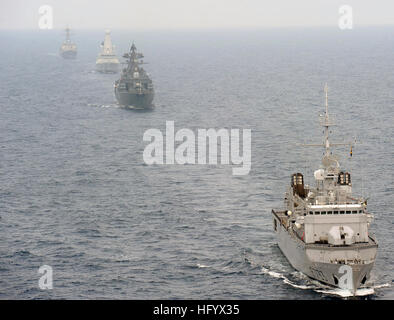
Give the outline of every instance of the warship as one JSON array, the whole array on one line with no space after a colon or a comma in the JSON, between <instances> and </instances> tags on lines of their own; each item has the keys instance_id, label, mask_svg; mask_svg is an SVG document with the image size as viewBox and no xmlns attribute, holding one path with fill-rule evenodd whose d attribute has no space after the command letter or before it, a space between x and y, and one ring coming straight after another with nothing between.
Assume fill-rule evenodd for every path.
<instances>
[{"instance_id":1,"label":"warship","mask_svg":"<svg viewBox=\"0 0 394 320\"><path fill-rule=\"evenodd\" d=\"M320 123L324 128L324 139L322 144L303 144L303 146L316 146L323 147L325 151L320 168L314 172L315 187L305 185L302 173L294 173L291 177L291 182L284 197L284 209L272 209L273 226L278 242L279 247L287 259L294 268L311 278L334 287L349 290L351 295L356 295L359 288L365 287L376 259L378 244L375 238L368 230L374 216L367 209L367 200L362 197L358 198L352 195L352 186L350 173L340 168L339 157L332 154L332 147L343 145L350 145L350 158L353 154L353 143L331 143L329 137L330 129L334 124L334 117L328 114L328 88L326 84L325 89L325 113L320 116Z\"/></svg>"},{"instance_id":2,"label":"warship","mask_svg":"<svg viewBox=\"0 0 394 320\"><path fill-rule=\"evenodd\" d=\"M154 95L154 91L152 82L145 70L140 66L145 63L141 60L144 56L136 51L136 47L133 42L129 52L123 55L126 60L127 67L123 69L119 80L115 81L114 88L116 98L119 104L125 106L137 109L149 109L154 107L152 103Z\"/></svg>"},{"instance_id":3,"label":"warship","mask_svg":"<svg viewBox=\"0 0 394 320\"><path fill-rule=\"evenodd\" d=\"M75 59L77 54L77 49L76 44L71 42L70 37L70 30L68 27L65 29L66 33L66 39L62 44L60 48L60 54L63 58L68 59Z\"/></svg>"},{"instance_id":4,"label":"warship","mask_svg":"<svg viewBox=\"0 0 394 320\"><path fill-rule=\"evenodd\" d=\"M114 52L114 47L113 47L110 35L110 31L106 30L105 38L101 45L102 50L101 51L96 60L96 69L98 72L107 73L116 73L118 72L120 63Z\"/></svg>"}]
</instances>

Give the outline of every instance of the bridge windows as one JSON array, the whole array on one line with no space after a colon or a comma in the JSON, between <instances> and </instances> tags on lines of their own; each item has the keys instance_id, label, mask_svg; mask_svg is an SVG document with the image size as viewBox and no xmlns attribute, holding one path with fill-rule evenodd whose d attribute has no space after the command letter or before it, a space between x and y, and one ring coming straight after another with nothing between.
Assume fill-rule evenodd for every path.
<instances>
[{"instance_id":1,"label":"bridge windows","mask_svg":"<svg viewBox=\"0 0 394 320\"><path fill-rule=\"evenodd\" d=\"M305 216L306 214L313 215L330 215L335 214L333 215L342 214L354 214L363 213L363 211L361 210L351 210L353 211L347 210L349 211L341 210L342 211L336 210L332 210L334 211L310 211L304 214Z\"/></svg>"}]
</instances>

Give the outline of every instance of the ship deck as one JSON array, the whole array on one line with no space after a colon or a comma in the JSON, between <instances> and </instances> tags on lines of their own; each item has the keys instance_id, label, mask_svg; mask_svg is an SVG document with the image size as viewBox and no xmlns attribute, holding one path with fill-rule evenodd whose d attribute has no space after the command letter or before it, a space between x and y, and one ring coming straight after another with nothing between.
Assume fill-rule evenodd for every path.
<instances>
[{"instance_id":1,"label":"ship deck","mask_svg":"<svg viewBox=\"0 0 394 320\"><path fill-rule=\"evenodd\" d=\"M363 242L355 243L351 245L334 245L326 243L307 243L306 245L302 235L303 234L304 228L301 229L297 232L290 227L290 221L294 221L291 216L287 215L285 210L276 210L272 209L272 213L280 222L283 227L293 236L305 244L306 248L313 249L336 250L339 248L345 250L364 249L378 247L377 239L371 234L368 235L368 242Z\"/></svg>"}]
</instances>

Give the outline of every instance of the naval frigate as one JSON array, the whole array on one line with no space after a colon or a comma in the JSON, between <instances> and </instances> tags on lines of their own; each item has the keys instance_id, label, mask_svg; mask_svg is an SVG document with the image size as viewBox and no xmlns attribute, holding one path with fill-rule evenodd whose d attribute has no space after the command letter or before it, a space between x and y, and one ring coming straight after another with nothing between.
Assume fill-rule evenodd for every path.
<instances>
[{"instance_id":1,"label":"naval frigate","mask_svg":"<svg viewBox=\"0 0 394 320\"><path fill-rule=\"evenodd\" d=\"M102 49L98 56L96 60L96 69L98 72L107 73L116 73L118 72L120 63L114 52L114 47L111 40L110 31L106 30L105 38L101 46Z\"/></svg>"},{"instance_id":2,"label":"naval frigate","mask_svg":"<svg viewBox=\"0 0 394 320\"><path fill-rule=\"evenodd\" d=\"M352 195L352 186L350 173L340 168L339 157L332 154L332 147L343 145L350 145L350 157L353 152L353 143L331 143L329 137L330 129L334 124L334 119L328 112L328 88L326 84L325 89L325 114L320 116L320 123L324 128L324 139L322 144L306 144L302 146L318 146L323 147L325 151L320 168L314 172L315 186L311 187L305 184L302 173L296 173L291 176L291 182L285 195L284 204L284 209L272 209L274 231L277 237L279 247L293 267L309 277L331 286L349 290L352 295L356 295L357 289L366 285L370 278L370 274L376 259L378 244L375 238L368 230L374 216L367 209L367 200L362 197L356 197Z\"/></svg>"},{"instance_id":3,"label":"naval frigate","mask_svg":"<svg viewBox=\"0 0 394 320\"><path fill-rule=\"evenodd\" d=\"M75 43L71 42L70 37L70 29L67 27L65 30L66 34L66 38L64 42L62 44L60 48L60 54L63 58L68 59L75 59L77 54L77 47Z\"/></svg>"},{"instance_id":4,"label":"naval frigate","mask_svg":"<svg viewBox=\"0 0 394 320\"><path fill-rule=\"evenodd\" d=\"M123 55L126 60L126 68L123 69L119 80L115 81L114 88L116 98L119 104L125 106L137 109L149 109L154 107L152 103L154 96L154 91L152 82L149 76L141 66L144 63L141 59L143 58L143 54L136 51L136 47L133 42L129 52Z\"/></svg>"}]
</instances>

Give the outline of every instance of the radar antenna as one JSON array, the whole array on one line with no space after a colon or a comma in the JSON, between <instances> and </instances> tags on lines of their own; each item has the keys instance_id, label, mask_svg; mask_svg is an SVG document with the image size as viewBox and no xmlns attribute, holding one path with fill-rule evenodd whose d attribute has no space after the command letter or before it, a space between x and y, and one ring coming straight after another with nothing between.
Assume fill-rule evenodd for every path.
<instances>
[{"instance_id":1,"label":"radar antenna","mask_svg":"<svg viewBox=\"0 0 394 320\"><path fill-rule=\"evenodd\" d=\"M324 166L327 167L332 163L336 163L339 168L339 164L337 158L338 157L333 156L331 152L331 147L338 146L346 146L344 145L350 146L351 150L353 146L354 142L335 143L331 143L329 139L330 127L335 126L335 122L333 117L329 115L328 108L328 92L329 90L326 82L324 89L325 93L325 114L320 116L320 123L324 128L324 142L320 144L301 144L301 146L325 147L325 153L322 161Z\"/></svg>"}]
</instances>

